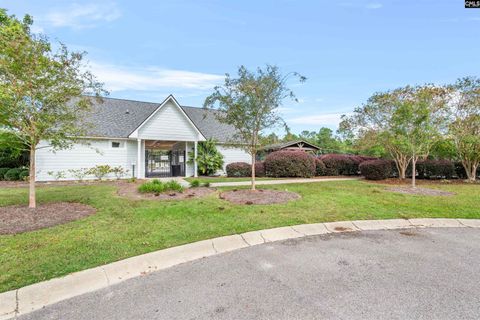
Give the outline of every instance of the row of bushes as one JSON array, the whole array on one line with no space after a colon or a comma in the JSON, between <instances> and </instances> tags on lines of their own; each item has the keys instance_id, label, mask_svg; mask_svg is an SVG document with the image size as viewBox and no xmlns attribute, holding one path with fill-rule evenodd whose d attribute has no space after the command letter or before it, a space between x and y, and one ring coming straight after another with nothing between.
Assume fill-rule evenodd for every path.
<instances>
[{"instance_id":1,"label":"row of bushes","mask_svg":"<svg viewBox=\"0 0 480 320\"><path fill-rule=\"evenodd\" d=\"M255 162L255 177L262 177L267 176L272 177L311 177L317 175L324 175L326 168L322 161L302 151L279 151L271 153L267 156L264 162ZM226 168L227 176L232 177L247 177L251 176L251 165L244 162L229 163Z\"/></svg>"},{"instance_id":2,"label":"row of bushes","mask_svg":"<svg viewBox=\"0 0 480 320\"><path fill-rule=\"evenodd\" d=\"M163 182L157 179L153 179L153 180L146 182L139 186L138 191L141 193L151 193L158 194L164 192L170 191L183 192L184 188L176 181L175 180L171 180L167 182Z\"/></svg>"},{"instance_id":3,"label":"row of bushes","mask_svg":"<svg viewBox=\"0 0 480 320\"><path fill-rule=\"evenodd\" d=\"M3 181L19 181L19 180L23 181L28 180L29 172L29 170L24 168L0 168L0 180Z\"/></svg>"},{"instance_id":4,"label":"row of bushes","mask_svg":"<svg viewBox=\"0 0 480 320\"><path fill-rule=\"evenodd\" d=\"M461 163L447 160L419 160L416 164L416 177L419 179L450 179L455 178L462 179L466 179L467 175L463 166ZM389 160L377 159L363 162L359 165L360 172L366 179L373 180L380 180L393 177L398 177L397 169L394 160ZM410 165L407 169L406 176L411 177L412 175L412 166ZM477 171L477 175L480 176L480 167Z\"/></svg>"},{"instance_id":5,"label":"row of bushes","mask_svg":"<svg viewBox=\"0 0 480 320\"><path fill-rule=\"evenodd\" d=\"M255 166L256 176L259 177L267 176L272 177L301 177L324 176L336 176L343 175L347 176L362 175L371 180L379 180L394 177L398 177L397 169L393 160L387 160L355 155L331 154L323 155L319 157L314 157L302 151L279 151L268 154L264 162L256 162ZM467 177L464 168L461 163L444 160L419 160L416 165L416 176L420 179L448 179L455 178L464 179ZM227 165L227 175L230 177L247 177L251 176L251 165L243 162L237 162ZM407 176L411 176L411 165L407 170ZM480 176L480 167L478 173Z\"/></svg>"}]
</instances>

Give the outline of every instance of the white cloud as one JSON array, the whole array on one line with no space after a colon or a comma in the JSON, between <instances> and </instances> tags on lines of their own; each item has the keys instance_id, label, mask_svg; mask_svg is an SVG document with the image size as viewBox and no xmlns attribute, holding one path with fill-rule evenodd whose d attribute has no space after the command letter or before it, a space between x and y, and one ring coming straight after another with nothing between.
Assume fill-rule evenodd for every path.
<instances>
[{"instance_id":1,"label":"white cloud","mask_svg":"<svg viewBox=\"0 0 480 320\"><path fill-rule=\"evenodd\" d=\"M97 77L99 81L104 82L107 90L114 91L134 90L141 91L155 91L169 89L210 90L224 79L223 75L196 72L170 69L165 69L157 67L139 68L130 68L108 64L90 63L91 70Z\"/></svg>"},{"instance_id":2,"label":"white cloud","mask_svg":"<svg viewBox=\"0 0 480 320\"><path fill-rule=\"evenodd\" d=\"M93 28L99 23L110 22L116 20L121 16L121 12L114 2L98 2L100 3L80 4L75 3L67 7L54 9L47 13L41 20L50 26L57 27L69 27L75 29Z\"/></svg>"},{"instance_id":3,"label":"white cloud","mask_svg":"<svg viewBox=\"0 0 480 320\"><path fill-rule=\"evenodd\" d=\"M293 124L314 125L331 125L336 126L339 124L341 116L344 114L349 114L347 113L331 113L327 114L319 114L300 117L295 118L287 120L289 121L287 122Z\"/></svg>"},{"instance_id":4,"label":"white cloud","mask_svg":"<svg viewBox=\"0 0 480 320\"><path fill-rule=\"evenodd\" d=\"M368 3L365 7L368 9L379 9L383 7L383 4L376 2L371 2L373 3Z\"/></svg>"}]
</instances>

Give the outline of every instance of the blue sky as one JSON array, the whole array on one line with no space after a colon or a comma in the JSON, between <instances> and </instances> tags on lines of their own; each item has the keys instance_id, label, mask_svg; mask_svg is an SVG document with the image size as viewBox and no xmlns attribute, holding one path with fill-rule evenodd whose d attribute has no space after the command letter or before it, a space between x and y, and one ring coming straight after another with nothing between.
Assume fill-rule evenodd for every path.
<instances>
[{"instance_id":1,"label":"blue sky","mask_svg":"<svg viewBox=\"0 0 480 320\"><path fill-rule=\"evenodd\" d=\"M462 0L384 0L296 1L292 0L238 1L166 1L43 1L0 0L0 6L19 16L29 12L35 19L35 29L67 44L70 49L87 51L91 68L105 84L112 97L159 102L172 92L183 105L200 106L215 84L221 83L225 72L234 73L240 64L253 68L269 63L278 65L284 72L296 71L309 78L303 85L291 84L299 99L299 103L286 101L282 111L285 119L294 132L305 130L317 130L322 126L336 128L340 115L349 112L368 98L372 93L408 84L437 83L452 83L456 78L468 75L480 75L480 9L465 9Z\"/></svg>"}]
</instances>

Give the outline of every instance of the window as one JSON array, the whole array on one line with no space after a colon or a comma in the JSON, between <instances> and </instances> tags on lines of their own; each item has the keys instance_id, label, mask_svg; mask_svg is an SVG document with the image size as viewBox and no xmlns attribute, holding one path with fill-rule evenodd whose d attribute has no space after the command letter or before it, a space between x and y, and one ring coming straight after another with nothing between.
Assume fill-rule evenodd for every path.
<instances>
[{"instance_id":1,"label":"window","mask_svg":"<svg viewBox=\"0 0 480 320\"><path fill-rule=\"evenodd\" d=\"M120 148L124 148L124 141L111 141L111 145L110 143L111 148L118 149Z\"/></svg>"}]
</instances>

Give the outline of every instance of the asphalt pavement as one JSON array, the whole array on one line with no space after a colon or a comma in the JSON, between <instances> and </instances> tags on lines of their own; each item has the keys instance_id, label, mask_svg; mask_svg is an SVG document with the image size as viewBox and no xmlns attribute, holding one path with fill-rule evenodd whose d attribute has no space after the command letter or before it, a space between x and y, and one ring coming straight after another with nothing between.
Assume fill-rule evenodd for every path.
<instances>
[{"instance_id":1,"label":"asphalt pavement","mask_svg":"<svg viewBox=\"0 0 480 320\"><path fill-rule=\"evenodd\" d=\"M480 319L480 230L467 228L427 228L384 231L368 231L321 235L263 244L187 263L125 281L113 286L57 303L18 318L23 320L60 319L289 319Z\"/></svg>"}]
</instances>

